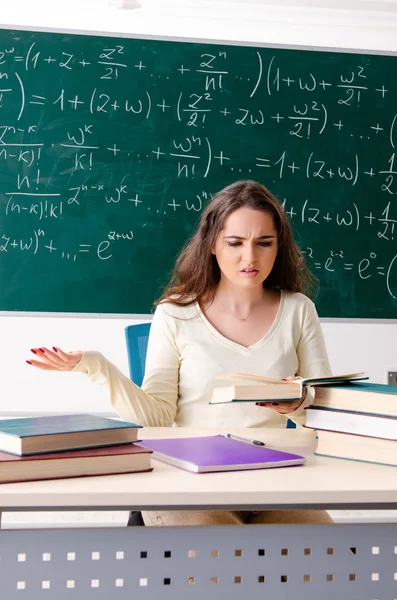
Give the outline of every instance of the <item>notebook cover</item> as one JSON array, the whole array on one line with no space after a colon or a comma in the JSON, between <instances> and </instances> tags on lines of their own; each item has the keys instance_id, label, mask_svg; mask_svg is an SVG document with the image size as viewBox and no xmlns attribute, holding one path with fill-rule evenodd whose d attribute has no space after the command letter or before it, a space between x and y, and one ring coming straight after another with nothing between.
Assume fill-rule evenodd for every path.
<instances>
[{"instance_id":1,"label":"notebook cover","mask_svg":"<svg viewBox=\"0 0 397 600\"><path fill-rule=\"evenodd\" d=\"M45 435L74 433L88 431L94 431L114 429L137 428L142 426L132 423L89 414L73 414L71 415L63 415L36 417L9 419L4 419L0 420L0 432L5 434L22 438Z\"/></svg>"},{"instance_id":2,"label":"notebook cover","mask_svg":"<svg viewBox=\"0 0 397 600\"><path fill-rule=\"evenodd\" d=\"M57 459L83 458L105 456L117 455L134 454L151 453L151 449L142 447L137 444L130 443L126 444L77 450L71 450L59 452L54 452L42 454L33 454L22 456L0 451L0 463L11 462L21 462Z\"/></svg>"},{"instance_id":3,"label":"notebook cover","mask_svg":"<svg viewBox=\"0 0 397 600\"><path fill-rule=\"evenodd\" d=\"M162 459L155 454L160 453L173 458L195 466L202 472L209 470L237 470L245 465L249 468L264 468L272 466L291 464L301 464L306 460L303 456L251 444L228 438L222 435L215 436L148 440L143 441L139 444L154 451L153 458Z\"/></svg>"}]
</instances>

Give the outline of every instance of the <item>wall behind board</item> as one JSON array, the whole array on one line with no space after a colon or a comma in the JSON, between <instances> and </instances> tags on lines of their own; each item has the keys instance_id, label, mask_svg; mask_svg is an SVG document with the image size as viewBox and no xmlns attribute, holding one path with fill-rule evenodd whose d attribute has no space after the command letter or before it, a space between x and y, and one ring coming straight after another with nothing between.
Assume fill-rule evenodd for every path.
<instances>
[{"instance_id":1,"label":"wall behind board","mask_svg":"<svg viewBox=\"0 0 397 600\"><path fill-rule=\"evenodd\" d=\"M275 6L268 2L210 2L141 0L142 7L134 10L117 10L103 0L94 1L71 0L66 4L38 1L33 4L24 0L17 0L2 8L2 27L26 27L101 32L116 34L153 36L275 44L353 49L366 51L397 52L395 3L351 2L352 10L340 3L320 2L302 2L300 7L284 1ZM123 329L133 318L82 318L32 316L22 317L5 315L0 318L1 344L0 348L1 388L0 411L4 414L15 414L19 412L83 410L108 413L111 409L103 393L87 383L82 376L36 372L24 362L29 356L29 348L41 345L57 345L66 349L83 348L100 350L124 371L128 373ZM397 367L397 324L385 322L333 322L322 323L334 372L366 370L374 381L385 382L386 368ZM376 293L373 302L377 302Z\"/></svg>"}]
</instances>

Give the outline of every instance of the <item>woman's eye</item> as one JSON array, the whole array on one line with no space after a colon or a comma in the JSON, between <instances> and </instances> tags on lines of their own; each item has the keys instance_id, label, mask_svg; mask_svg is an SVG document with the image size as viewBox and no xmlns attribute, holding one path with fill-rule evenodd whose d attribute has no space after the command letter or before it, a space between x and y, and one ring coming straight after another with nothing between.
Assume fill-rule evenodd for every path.
<instances>
[{"instance_id":1,"label":"woman's eye","mask_svg":"<svg viewBox=\"0 0 397 600\"><path fill-rule=\"evenodd\" d=\"M263 242L258 242L258 245L261 247L268 247L272 246L273 242L271 241L261 241ZM226 244L230 247L235 247L243 245L241 244L243 243L239 241L231 242L227 241Z\"/></svg>"}]
</instances>

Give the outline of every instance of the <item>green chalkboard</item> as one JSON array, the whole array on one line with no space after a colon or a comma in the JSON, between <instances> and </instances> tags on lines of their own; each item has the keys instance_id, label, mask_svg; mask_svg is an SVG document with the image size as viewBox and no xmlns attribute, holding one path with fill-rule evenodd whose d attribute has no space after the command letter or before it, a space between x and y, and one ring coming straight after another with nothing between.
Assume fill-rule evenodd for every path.
<instances>
[{"instance_id":1,"label":"green chalkboard","mask_svg":"<svg viewBox=\"0 0 397 600\"><path fill-rule=\"evenodd\" d=\"M0 30L0 310L9 311L147 314L170 276L175 256L195 226L205 204L216 191L238 179L254 179L266 184L277 196L291 218L296 235L311 269L321 282L317 305L321 317L390 319L397 316L397 251L395 226L397 217L397 163L394 156L397 143L397 57L377 55L50 33Z\"/></svg>"}]
</instances>

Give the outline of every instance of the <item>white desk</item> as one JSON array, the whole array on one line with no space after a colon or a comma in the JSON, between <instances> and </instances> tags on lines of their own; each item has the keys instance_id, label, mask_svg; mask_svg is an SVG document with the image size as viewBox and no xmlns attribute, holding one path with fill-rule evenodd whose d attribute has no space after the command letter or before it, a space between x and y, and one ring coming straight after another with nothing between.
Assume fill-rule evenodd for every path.
<instances>
[{"instance_id":1,"label":"white desk","mask_svg":"<svg viewBox=\"0 0 397 600\"><path fill-rule=\"evenodd\" d=\"M317 599L321 593L328 599L393 600L397 599L397 524L319 526L257 525L241 527L183 528L121 528L62 530L9 530L0 532L0 569L5 600L47 598L61 600L113 599L169 597L175 600L206 595L210 598L240 598L242 593L250 593L275 600ZM155 461L152 473L0 485L0 506L3 511L28 510L125 510L129 508L249 509L302 508L397 508L397 472L395 468L310 456L304 467L196 475ZM315 445L312 431L264 430L253 432L268 445L310 455ZM143 438L215 434L213 430L163 429L148 429L143 430ZM237 429L233 433L252 437L253 431Z\"/></svg>"},{"instance_id":2,"label":"white desk","mask_svg":"<svg viewBox=\"0 0 397 600\"><path fill-rule=\"evenodd\" d=\"M302 431L277 429L259 431L235 429L233 433L262 439L268 446L299 452L309 457L304 467L204 474L193 474L153 460L154 471L150 473L32 482L0 485L0 510L114 510L162 508L201 508L238 509L294 507L335 508L397 508L397 468L312 456L315 440L313 433L307 430ZM193 430L186 428L144 428L142 439L198 435L214 435L214 430Z\"/></svg>"}]
</instances>

